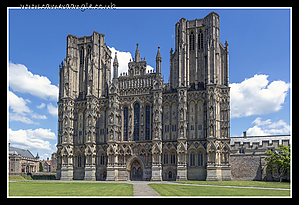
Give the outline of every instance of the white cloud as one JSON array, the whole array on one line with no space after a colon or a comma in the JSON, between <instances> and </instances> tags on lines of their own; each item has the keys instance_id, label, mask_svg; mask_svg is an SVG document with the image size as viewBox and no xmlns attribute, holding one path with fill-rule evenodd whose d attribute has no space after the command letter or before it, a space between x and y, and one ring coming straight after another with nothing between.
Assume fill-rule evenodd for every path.
<instances>
[{"instance_id":1,"label":"white cloud","mask_svg":"<svg viewBox=\"0 0 299 205\"><path fill-rule=\"evenodd\" d=\"M113 78L113 63L115 56L115 52L117 52L117 57L119 65L118 72L118 76L120 76L120 73L127 72L128 70L128 63L130 62L130 58L132 62L132 54L130 52L126 52L117 50L113 47L110 47L108 46L112 53L111 68L111 78ZM154 70L153 66L147 65L146 72L148 72L148 70Z\"/></svg>"},{"instance_id":2,"label":"white cloud","mask_svg":"<svg viewBox=\"0 0 299 205\"><path fill-rule=\"evenodd\" d=\"M268 75L261 74L259 75L257 74L252 77L248 79L246 79L240 83L234 83L230 84L231 90L230 89L231 99L231 118L267 114L278 111L281 109L290 86L290 84L280 80L274 81L268 85L269 81L267 79Z\"/></svg>"},{"instance_id":3,"label":"white cloud","mask_svg":"<svg viewBox=\"0 0 299 205\"><path fill-rule=\"evenodd\" d=\"M26 103L29 101L22 99L24 98L19 97L13 93L14 92L9 91L9 106L11 107L12 111L13 112L17 113L21 115L26 115L26 114L31 112L31 111L27 105L26 107Z\"/></svg>"},{"instance_id":4,"label":"white cloud","mask_svg":"<svg viewBox=\"0 0 299 205\"><path fill-rule=\"evenodd\" d=\"M58 116L58 107L53 106L51 103L47 105L48 112L53 116L56 117Z\"/></svg>"},{"instance_id":5,"label":"white cloud","mask_svg":"<svg viewBox=\"0 0 299 205\"><path fill-rule=\"evenodd\" d=\"M33 74L29 71L28 70L26 66L21 64L15 64L11 62L9 64L9 86L15 91L17 91L23 93L30 93L30 94L41 98L50 100L57 101L58 97L58 87L54 85L52 85L50 80L47 77L38 75L37 74Z\"/></svg>"},{"instance_id":6,"label":"white cloud","mask_svg":"<svg viewBox=\"0 0 299 205\"><path fill-rule=\"evenodd\" d=\"M44 103L39 104L41 105L35 106L39 109L40 109L44 108L46 104Z\"/></svg>"},{"instance_id":7,"label":"white cloud","mask_svg":"<svg viewBox=\"0 0 299 205\"><path fill-rule=\"evenodd\" d=\"M38 123L31 120L28 116L28 115L36 119L46 119L48 118L44 115L40 115L36 113L35 113L31 110L29 108L26 104L26 103L30 103L30 100L26 99L25 101L22 97L19 97L15 94L13 92L9 91L9 107L11 108L11 112L9 113L10 121L19 121L23 122L27 124L38 124Z\"/></svg>"},{"instance_id":8,"label":"white cloud","mask_svg":"<svg viewBox=\"0 0 299 205\"><path fill-rule=\"evenodd\" d=\"M290 132L290 125L289 125L285 122L282 120L277 121L279 122L272 122L271 119L268 119L264 121L262 121L262 118L258 117L251 123L255 125L247 130L247 135L256 136L274 135L277 134L289 134Z\"/></svg>"},{"instance_id":9,"label":"white cloud","mask_svg":"<svg viewBox=\"0 0 299 205\"><path fill-rule=\"evenodd\" d=\"M56 136L54 132L51 132L51 129L47 129L39 128L38 129L32 130L33 129L22 130L22 129L14 131L10 129L9 130L9 141L12 145L10 146L14 146L25 149L34 150L38 152L50 152L50 153L54 152L54 149L50 142L46 140L56 140Z\"/></svg>"}]
</instances>

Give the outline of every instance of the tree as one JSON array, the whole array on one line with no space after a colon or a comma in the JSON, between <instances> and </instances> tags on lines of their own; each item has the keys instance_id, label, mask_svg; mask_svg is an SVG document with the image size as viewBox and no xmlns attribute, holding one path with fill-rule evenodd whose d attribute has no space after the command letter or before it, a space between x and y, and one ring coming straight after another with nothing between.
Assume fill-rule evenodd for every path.
<instances>
[{"instance_id":1,"label":"tree","mask_svg":"<svg viewBox=\"0 0 299 205\"><path fill-rule=\"evenodd\" d=\"M270 168L270 170L277 169L279 176L280 182L282 181L282 177L283 177L287 170L290 171L290 146L280 145L278 149L277 147L274 151L270 150L267 150L266 153L269 156L265 158L265 159L267 163L266 164L267 168Z\"/></svg>"},{"instance_id":2,"label":"tree","mask_svg":"<svg viewBox=\"0 0 299 205\"><path fill-rule=\"evenodd\" d=\"M39 162L39 171L42 172L43 172L43 166L41 162Z\"/></svg>"}]
</instances>

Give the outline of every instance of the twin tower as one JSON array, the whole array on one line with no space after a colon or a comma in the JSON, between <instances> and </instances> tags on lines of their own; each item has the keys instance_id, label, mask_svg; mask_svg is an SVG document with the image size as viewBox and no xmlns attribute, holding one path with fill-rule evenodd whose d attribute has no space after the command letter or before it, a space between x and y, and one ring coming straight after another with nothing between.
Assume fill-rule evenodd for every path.
<instances>
[{"instance_id":1,"label":"twin tower","mask_svg":"<svg viewBox=\"0 0 299 205\"><path fill-rule=\"evenodd\" d=\"M63 180L79 179L94 180L185 180L189 179L206 180L230 180L230 166L229 162L230 148L230 119L229 114L230 108L228 58L228 44L223 45L219 39L219 14L212 12L202 19L188 20L182 18L175 25L175 50L171 49L170 54L170 69L169 82L165 84L161 74L161 65L162 59L159 46L156 56L156 70L150 72L146 71L147 63L144 58L140 58L140 52L137 44L134 60L128 63L128 71L118 76L118 65L117 53L112 63L112 55L104 40L105 35L94 31L91 36L78 37L71 35L67 35L67 48L66 57L59 67L58 133L57 154L58 161L57 178Z\"/></svg>"}]
</instances>

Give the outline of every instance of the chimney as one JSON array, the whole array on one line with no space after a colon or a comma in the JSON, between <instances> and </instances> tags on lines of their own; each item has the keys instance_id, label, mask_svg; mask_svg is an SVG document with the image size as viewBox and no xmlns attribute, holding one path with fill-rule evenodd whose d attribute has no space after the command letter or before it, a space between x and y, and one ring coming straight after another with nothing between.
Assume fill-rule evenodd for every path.
<instances>
[{"instance_id":1,"label":"chimney","mask_svg":"<svg viewBox=\"0 0 299 205\"><path fill-rule=\"evenodd\" d=\"M243 132L243 137L246 138L246 131Z\"/></svg>"}]
</instances>

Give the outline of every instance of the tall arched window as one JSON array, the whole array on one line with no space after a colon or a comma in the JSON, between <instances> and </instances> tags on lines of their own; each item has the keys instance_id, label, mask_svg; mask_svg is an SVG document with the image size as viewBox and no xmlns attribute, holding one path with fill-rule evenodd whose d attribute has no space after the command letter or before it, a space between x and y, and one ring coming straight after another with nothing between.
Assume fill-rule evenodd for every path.
<instances>
[{"instance_id":1,"label":"tall arched window","mask_svg":"<svg viewBox=\"0 0 299 205\"><path fill-rule=\"evenodd\" d=\"M172 152L171 155L171 164L175 164L175 152Z\"/></svg>"},{"instance_id":2,"label":"tall arched window","mask_svg":"<svg viewBox=\"0 0 299 205\"><path fill-rule=\"evenodd\" d=\"M150 140L150 105L146 105L145 118L145 140Z\"/></svg>"},{"instance_id":3,"label":"tall arched window","mask_svg":"<svg viewBox=\"0 0 299 205\"><path fill-rule=\"evenodd\" d=\"M195 40L195 36L193 31L191 31L189 38L189 48L190 50L194 50Z\"/></svg>"},{"instance_id":4,"label":"tall arched window","mask_svg":"<svg viewBox=\"0 0 299 205\"><path fill-rule=\"evenodd\" d=\"M128 107L124 107L123 113L124 119L124 129L123 140L126 141L128 140Z\"/></svg>"},{"instance_id":5,"label":"tall arched window","mask_svg":"<svg viewBox=\"0 0 299 205\"><path fill-rule=\"evenodd\" d=\"M201 28L198 35L198 50L202 50L203 48L203 34Z\"/></svg>"},{"instance_id":6,"label":"tall arched window","mask_svg":"<svg viewBox=\"0 0 299 205\"><path fill-rule=\"evenodd\" d=\"M195 166L195 156L194 152L191 152L190 157L190 166Z\"/></svg>"},{"instance_id":7,"label":"tall arched window","mask_svg":"<svg viewBox=\"0 0 299 205\"><path fill-rule=\"evenodd\" d=\"M80 65L84 64L84 48L82 47L80 47Z\"/></svg>"},{"instance_id":8,"label":"tall arched window","mask_svg":"<svg viewBox=\"0 0 299 205\"><path fill-rule=\"evenodd\" d=\"M91 46L89 44L87 48L87 54L89 60L91 57Z\"/></svg>"},{"instance_id":9,"label":"tall arched window","mask_svg":"<svg viewBox=\"0 0 299 205\"><path fill-rule=\"evenodd\" d=\"M203 166L203 153L200 151L199 150L198 157L198 166Z\"/></svg>"},{"instance_id":10,"label":"tall arched window","mask_svg":"<svg viewBox=\"0 0 299 205\"><path fill-rule=\"evenodd\" d=\"M134 139L132 140L137 141L139 140L139 121L140 107L139 103L136 103L134 106L134 130L133 137Z\"/></svg>"},{"instance_id":11,"label":"tall arched window","mask_svg":"<svg viewBox=\"0 0 299 205\"><path fill-rule=\"evenodd\" d=\"M168 153L166 151L164 154L164 164L168 164Z\"/></svg>"}]
</instances>

